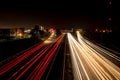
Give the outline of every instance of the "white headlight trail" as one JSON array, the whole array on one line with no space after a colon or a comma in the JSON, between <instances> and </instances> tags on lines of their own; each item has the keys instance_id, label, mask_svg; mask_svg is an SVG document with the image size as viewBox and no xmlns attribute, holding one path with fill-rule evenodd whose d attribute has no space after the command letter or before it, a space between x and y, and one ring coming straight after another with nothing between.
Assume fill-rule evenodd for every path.
<instances>
[{"instance_id":1,"label":"white headlight trail","mask_svg":"<svg viewBox=\"0 0 120 80\"><path fill-rule=\"evenodd\" d=\"M118 62L120 61L119 57L118 57L114 55L108 51L98 47L94 44L87 40L82 37L79 32L77 32L78 42L75 40L73 36L69 33L67 34L68 38L69 45L71 53L71 59L73 68L74 76L75 80L120 80L120 68L113 63L108 59L107 60L106 55L111 57L113 59L117 60ZM100 54L106 54L105 56Z\"/></svg>"}]
</instances>

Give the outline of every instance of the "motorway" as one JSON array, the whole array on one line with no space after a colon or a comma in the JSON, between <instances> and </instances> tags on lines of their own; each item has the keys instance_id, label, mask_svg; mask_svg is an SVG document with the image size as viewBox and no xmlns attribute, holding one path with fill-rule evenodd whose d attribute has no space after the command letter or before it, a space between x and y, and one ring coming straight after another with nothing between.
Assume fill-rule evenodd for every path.
<instances>
[{"instance_id":1,"label":"motorway","mask_svg":"<svg viewBox=\"0 0 120 80\"><path fill-rule=\"evenodd\" d=\"M100 47L83 38L80 34L79 31L76 31L77 36L77 40L73 37L71 33L68 33L67 35L70 49L71 53L71 58L73 69L74 79L77 80L120 80L120 58L116 56L112 53L111 53L103 48Z\"/></svg>"},{"instance_id":2,"label":"motorway","mask_svg":"<svg viewBox=\"0 0 120 80\"><path fill-rule=\"evenodd\" d=\"M9 61L5 64L1 66L0 67L0 80L120 80L120 57L119 57L113 54L117 52L107 50L105 47L99 46L88 40L83 37L82 36L79 31L76 31L77 37L76 39L71 33L63 34L55 38L54 37L54 33L52 33L50 37L46 40L43 42L39 43L35 46L33 47L29 50L16 57Z\"/></svg>"},{"instance_id":3,"label":"motorway","mask_svg":"<svg viewBox=\"0 0 120 80\"><path fill-rule=\"evenodd\" d=\"M0 80L39 80L43 79L44 74L49 66L52 62L57 52L57 51L59 48L64 37L64 34L61 34L60 36L53 40L53 38L54 34L51 34L51 35L48 39L43 42L38 44L38 45L35 46L31 49L22 54L16 58L13 59L7 63L1 66L0 67ZM47 72L46 74L48 74Z\"/></svg>"}]
</instances>

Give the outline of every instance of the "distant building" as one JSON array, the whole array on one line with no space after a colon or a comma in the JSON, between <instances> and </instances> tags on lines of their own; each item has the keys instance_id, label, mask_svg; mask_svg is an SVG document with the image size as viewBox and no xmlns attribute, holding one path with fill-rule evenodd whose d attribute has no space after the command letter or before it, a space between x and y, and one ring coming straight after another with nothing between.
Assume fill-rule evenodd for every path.
<instances>
[{"instance_id":1,"label":"distant building","mask_svg":"<svg viewBox=\"0 0 120 80\"><path fill-rule=\"evenodd\" d=\"M102 33L109 33L113 31L110 29L95 29L95 32Z\"/></svg>"},{"instance_id":2,"label":"distant building","mask_svg":"<svg viewBox=\"0 0 120 80\"><path fill-rule=\"evenodd\" d=\"M17 38L24 38L24 28L14 28L10 29L10 37Z\"/></svg>"},{"instance_id":3,"label":"distant building","mask_svg":"<svg viewBox=\"0 0 120 80\"><path fill-rule=\"evenodd\" d=\"M0 39L11 39L24 38L24 28L7 28L3 29L4 28L0 29Z\"/></svg>"},{"instance_id":4,"label":"distant building","mask_svg":"<svg viewBox=\"0 0 120 80\"><path fill-rule=\"evenodd\" d=\"M18 39L27 38L31 38L32 36L31 32L33 31L35 35L33 36L41 36L39 35L43 36L44 32L46 31L44 27L42 26L38 27L40 26L36 26L32 28L32 27L27 28L29 27L26 27L22 28L24 27L20 28L22 27L12 28L14 27L10 28L12 27L7 27L3 28L3 26L0 30L0 39Z\"/></svg>"}]
</instances>

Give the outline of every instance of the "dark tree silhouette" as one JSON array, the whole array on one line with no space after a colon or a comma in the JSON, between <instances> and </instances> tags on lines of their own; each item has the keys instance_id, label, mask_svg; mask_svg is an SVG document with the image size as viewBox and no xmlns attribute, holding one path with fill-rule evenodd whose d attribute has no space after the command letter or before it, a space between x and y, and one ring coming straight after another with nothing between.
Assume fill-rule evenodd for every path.
<instances>
[{"instance_id":1,"label":"dark tree silhouette","mask_svg":"<svg viewBox=\"0 0 120 80\"><path fill-rule=\"evenodd\" d=\"M33 30L32 30L30 34L32 35L31 39L32 38L36 41L34 42L38 42L39 41L42 34L42 32L43 31L39 30L39 26L37 25L36 24Z\"/></svg>"},{"instance_id":2,"label":"dark tree silhouette","mask_svg":"<svg viewBox=\"0 0 120 80\"><path fill-rule=\"evenodd\" d=\"M62 34L61 33L60 29L56 29L56 34L58 35Z\"/></svg>"}]
</instances>

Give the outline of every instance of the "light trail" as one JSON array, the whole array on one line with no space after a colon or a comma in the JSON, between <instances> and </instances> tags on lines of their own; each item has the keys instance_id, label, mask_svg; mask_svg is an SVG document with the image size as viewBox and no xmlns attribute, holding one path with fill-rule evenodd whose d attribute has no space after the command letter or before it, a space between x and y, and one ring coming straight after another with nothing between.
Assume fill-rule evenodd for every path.
<instances>
[{"instance_id":1,"label":"light trail","mask_svg":"<svg viewBox=\"0 0 120 80\"><path fill-rule=\"evenodd\" d=\"M38 45L35 46L31 49L22 54L16 58L10 61L8 61L10 62L0 67L0 76L1 76L7 72L8 72L13 69L14 69L16 65L19 66L18 64L25 60L26 59L33 54L38 50L44 46L45 46L45 41L47 41L52 40L52 39L54 35L54 33L52 34L51 35L48 39L43 42L38 44ZM60 41L63 37L63 35L61 35L61 36L56 39L56 40L54 38L54 43L49 44L51 45L47 45L47 47L46 47L41 51L30 59L26 64L22 66L18 69L16 69L18 70L10 75L12 76L9 76L8 80L10 80L16 77L18 77L15 79L19 79L19 78L23 76L21 75L24 75L32 66L33 65L35 64L37 60L41 58L41 56L48 54L45 52L48 51L55 43L55 41L58 41L59 43L59 39Z\"/></svg>"},{"instance_id":2,"label":"light trail","mask_svg":"<svg viewBox=\"0 0 120 80\"><path fill-rule=\"evenodd\" d=\"M79 42L86 43L87 46L92 49L91 47L92 47L96 50L101 53L103 53L107 55L107 58L109 55L110 58L114 58L115 60L120 62L120 57L117 56L112 53L111 53L108 51L104 49L99 46L98 46L87 40L82 37L78 31L77 30L77 34ZM111 51L116 53L116 52L111 50Z\"/></svg>"},{"instance_id":3,"label":"light trail","mask_svg":"<svg viewBox=\"0 0 120 80\"><path fill-rule=\"evenodd\" d=\"M110 58L118 62L119 65L120 61L119 57L118 57L107 51L101 48L94 48L97 46L95 45L89 41L85 40L79 33L80 32L77 32L78 42L75 40L73 36L69 33L67 34L68 38L69 45L71 52L71 56L73 69L75 80L120 80L120 68L113 63L109 60L107 56L111 56L109 58ZM106 56L102 56L105 54L106 54ZM88 44L89 42L89 46Z\"/></svg>"},{"instance_id":4,"label":"light trail","mask_svg":"<svg viewBox=\"0 0 120 80\"><path fill-rule=\"evenodd\" d=\"M88 45L92 47L96 50L102 53L104 53L111 58L114 58L115 60L120 62L120 57L117 56L102 48L96 45L89 41L84 39L84 40ZM111 51L115 53L117 52L113 51Z\"/></svg>"},{"instance_id":5,"label":"light trail","mask_svg":"<svg viewBox=\"0 0 120 80\"><path fill-rule=\"evenodd\" d=\"M35 51L34 48L26 52L26 55L25 53L21 55L17 58L11 61L10 62L10 63L3 65L5 67L1 67L1 71L3 71L5 72L3 74L12 70L12 68L13 70L15 65L19 66L21 66L17 68L19 69L17 69L12 73L10 74L8 78L5 79L10 80L14 80L12 79L18 80L23 78L26 73L30 70L32 66L36 65L35 69L32 71L31 70L31 74L29 73L27 73L31 75L28 75L28 79L26 76L27 79L32 80L37 80L41 79L50 62L51 62L54 57L54 56L64 37L64 34L60 35L57 39L54 39L54 42L50 44L45 47L43 43L41 43L41 47L39 45L39 49L42 48L43 46L43 49L35 55L24 64L19 65L18 63L22 62L23 61L33 54L34 54L37 49L38 51L38 46L35 47ZM10 69L5 70L7 71L4 71L7 67L8 68ZM6 66L10 66L8 65L12 66L9 68L9 67ZM14 60L19 60L18 62ZM49 38L49 39L50 40L52 37ZM47 38L46 42L48 40ZM12 64L12 65L10 64L11 62ZM39 64L38 62L39 60Z\"/></svg>"},{"instance_id":6,"label":"light trail","mask_svg":"<svg viewBox=\"0 0 120 80\"><path fill-rule=\"evenodd\" d=\"M35 64L35 62L39 60L42 57L42 55L45 55L45 57L40 62L34 71L31 74L33 75L30 75L28 78L30 77L30 79L29 80L31 80L32 79L33 80L34 79L34 80L39 80L38 78L41 78L44 73L45 70L46 70L47 67L48 67L48 65L53 57L54 55L51 54L55 54L55 51L56 51L59 45L55 46L63 38L63 35L61 35L60 37L57 38L58 41L57 41L57 43L55 44L53 43L46 48L42 50L41 52L39 53L39 56L36 58L35 56L34 59L36 59L24 71L17 76L16 80L19 80ZM49 53L46 54L46 51L48 51L51 47L53 47L53 49L51 49L51 51L49 51ZM49 61L46 60L50 59ZM54 45L53 45L54 44ZM54 46L54 47L53 46ZM51 57L52 56L52 57ZM38 75L39 74L39 75Z\"/></svg>"},{"instance_id":7,"label":"light trail","mask_svg":"<svg viewBox=\"0 0 120 80\"><path fill-rule=\"evenodd\" d=\"M43 59L40 63L36 68L27 79L31 80L35 79L33 80L39 80L43 77L42 76L46 69L48 65L51 61L55 55L55 53L57 50L64 36L65 35L61 35L60 38L52 48L48 53ZM42 65L41 66L41 64L42 64ZM35 74L37 75L34 75Z\"/></svg>"},{"instance_id":8,"label":"light trail","mask_svg":"<svg viewBox=\"0 0 120 80\"><path fill-rule=\"evenodd\" d=\"M14 59L8 63L0 67L0 75L4 74L6 72L12 68L16 65L21 62L29 56L33 54L33 53L39 49L44 46L44 43L42 43L38 45L24 53L18 57Z\"/></svg>"},{"instance_id":9,"label":"light trail","mask_svg":"<svg viewBox=\"0 0 120 80\"><path fill-rule=\"evenodd\" d=\"M38 60L42 57L45 53L53 44L50 45L46 47L40 52L36 55L29 61L18 70L7 80L11 80L14 76L18 75L15 73L20 73L20 76L19 74L18 79L28 71L37 61ZM24 71L21 73L19 72Z\"/></svg>"},{"instance_id":10,"label":"light trail","mask_svg":"<svg viewBox=\"0 0 120 80\"><path fill-rule=\"evenodd\" d=\"M55 34L56 36L55 32L52 32L49 38L43 42L46 44L52 43L54 40Z\"/></svg>"},{"instance_id":11,"label":"light trail","mask_svg":"<svg viewBox=\"0 0 120 80\"><path fill-rule=\"evenodd\" d=\"M74 45L73 40L75 39L70 35L70 33L68 33L68 40L70 45L71 57L72 60L71 61L72 61L72 66L73 66L73 74L74 74L74 78L75 78L75 80L79 80L79 79L82 80L83 78L85 78L86 80L89 80L88 76L84 77L82 75L85 74L86 76L87 74L85 74L86 72L85 69L84 69L83 64L81 62L80 58L76 57L77 56L77 50L75 50L75 46L73 46ZM78 63L78 58L80 63ZM80 66L82 69L80 69ZM85 73L84 72L85 72ZM83 73L83 74L82 74Z\"/></svg>"},{"instance_id":12,"label":"light trail","mask_svg":"<svg viewBox=\"0 0 120 80\"><path fill-rule=\"evenodd\" d=\"M55 34L54 31L48 38L48 39L41 43L37 45L31 49L27 51L21 55L16 58L12 60L8 63L2 66L0 66L0 75L4 74L6 72L12 68L16 65L24 60L31 55L36 51L41 48L46 44L44 43L52 39Z\"/></svg>"}]
</instances>

